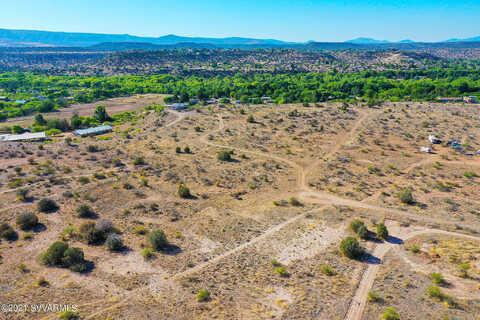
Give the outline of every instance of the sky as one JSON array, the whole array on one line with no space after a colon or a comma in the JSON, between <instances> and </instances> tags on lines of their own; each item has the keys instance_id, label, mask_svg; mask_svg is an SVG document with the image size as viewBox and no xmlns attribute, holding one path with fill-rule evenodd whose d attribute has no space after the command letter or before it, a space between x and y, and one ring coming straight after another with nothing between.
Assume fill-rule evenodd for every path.
<instances>
[{"instance_id":1,"label":"sky","mask_svg":"<svg viewBox=\"0 0 480 320\"><path fill-rule=\"evenodd\" d=\"M0 28L76 32L123 34L143 36L160 36L170 34L185 36L226 37L235 36L301 42L310 40L319 41L343 41L361 37L369 37L381 40L397 41L407 39L418 41L440 41L452 38L464 38L480 36L480 0L423 0L367 1L305 0L290 1L286 0L244 0L240 1L228 0L46 0L3 0L1 4L1 13Z\"/></svg>"}]
</instances>

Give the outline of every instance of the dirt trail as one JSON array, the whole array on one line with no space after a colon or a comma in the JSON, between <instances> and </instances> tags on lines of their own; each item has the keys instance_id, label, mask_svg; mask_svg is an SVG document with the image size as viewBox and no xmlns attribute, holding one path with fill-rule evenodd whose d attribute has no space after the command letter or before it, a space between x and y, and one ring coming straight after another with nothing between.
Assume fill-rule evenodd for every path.
<instances>
[{"instance_id":1,"label":"dirt trail","mask_svg":"<svg viewBox=\"0 0 480 320\"><path fill-rule=\"evenodd\" d=\"M279 224L272 227L259 236L236 247L205 262L184 271L185 272L177 273L174 277L174 279L179 279L188 276L193 273L197 272L203 269L208 266L215 264L219 261L246 248L251 246L261 241L279 231L284 228L284 227L293 223L313 212L322 210L323 206L303 213L295 216Z\"/></svg>"},{"instance_id":2,"label":"dirt trail","mask_svg":"<svg viewBox=\"0 0 480 320\"><path fill-rule=\"evenodd\" d=\"M432 156L434 157L425 158L419 161L412 164L403 170L402 169L402 173L407 174L417 167L420 167L427 164L434 163L438 161L442 164L451 165L449 164L456 165L471 166L476 167L480 167L480 162L478 161L468 161L448 160L442 159L438 157Z\"/></svg>"},{"instance_id":3,"label":"dirt trail","mask_svg":"<svg viewBox=\"0 0 480 320\"><path fill-rule=\"evenodd\" d=\"M344 319L347 320L361 320L366 305L368 294L372 287L376 277L376 275L384 257L391 249L397 246L400 242L394 241L396 242L385 242L377 246L372 253L373 257L380 260L380 262L371 262L368 266L363 275L360 283L351 302L350 307ZM480 241L480 237L478 237L452 232L435 229L421 229L413 231L400 238L399 236L409 229L395 227L390 229L393 235L404 241L408 240L421 235L430 234L437 234L448 235L454 237L461 237L473 240Z\"/></svg>"}]
</instances>

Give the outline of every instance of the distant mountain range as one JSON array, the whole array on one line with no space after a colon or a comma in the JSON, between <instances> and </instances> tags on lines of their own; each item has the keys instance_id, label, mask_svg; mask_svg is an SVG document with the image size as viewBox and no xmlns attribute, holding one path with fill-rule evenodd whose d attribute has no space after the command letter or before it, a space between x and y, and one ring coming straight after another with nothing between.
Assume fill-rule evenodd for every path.
<instances>
[{"instance_id":1,"label":"distant mountain range","mask_svg":"<svg viewBox=\"0 0 480 320\"><path fill-rule=\"evenodd\" d=\"M343 42L319 42L311 41L303 43L297 42L288 42L272 39L262 39L235 37L222 38L188 37L169 35L157 37L143 37L124 34L110 34L78 33L24 30L0 29L0 47L90 47L100 50L129 50L133 49L144 50L179 48L243 48L247 49L256 48L320 48L343 49L373 49L378 48L383 49L398 48L411 49L418 47L442 46L447 43L480 42L480 36L466 39L451 39L437 43L424 43L407 40L396 42L391 42L387 40L379 40L363 37ZM471 47L473 44L465 44L461 46Z\"/></svg>"},{"instance_id":2,"label":"distant mountain range","mask_svg":"<svg viewBox=\"0 0 480 320\"><path fill-rule=\"evenodd\" d=\"M101 43L148 43L156 45L172 45L180 43L196 43L209 44L217 46L230 45L283 45L290 43L273 39L261 39L234 37L220 38L185 37L174 35L169 35L158 37L142 37L125 34L120 35L112 34L76 33L43 31L21 30L0 29L0 46L12 46L23 47L27 46L31 47L40 46L85 47L95 45Z\"/></svg>"}]
</instances>

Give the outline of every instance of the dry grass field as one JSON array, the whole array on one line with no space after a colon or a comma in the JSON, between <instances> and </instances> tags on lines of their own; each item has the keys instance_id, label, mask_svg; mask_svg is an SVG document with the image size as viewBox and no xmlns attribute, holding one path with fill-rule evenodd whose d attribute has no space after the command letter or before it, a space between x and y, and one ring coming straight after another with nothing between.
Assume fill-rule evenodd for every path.
<instances>
[{"instance_id":1,"label":"dry grass field","mask_svg":"<svg viewBox=\"0 0 480 320\"><path fill-rule=\"evenodd\" d=\"M65 134L45 143L13 143L0 145L0 222L11 226L17 235L0 241L0 303L51 303L77 305L79 319L379 319L389 307L395 308L403 319L477 319L480 315L480 242L479 156L480 123L477 106L407 102L387 103L371 109L361 104L346 106L339 103L313 105L237 105L202 107L186 112L167 111L160 114L144 110L145 106L160 101L156 95L97 103L107 106L108 113L137 109L136 119L114 127L113 133L97 137L75 138L67 144ZM40 256L57 240L82 249L90 267L83 273L41 263ZM356 236L348 226L353 219L363 220L371 235L358 241L367 251L360 259L352 260L342 255L338 244L348 236ZM57 319L59 312L0 314L8 319ZM442 296L429 297L427 293L434 271L446 278L441 285ZM39 221L34 227L21 230L16 219L25 212L35 213ZM152 230L163 230L169 242L155 251L149 241ZM431 145L427 138L432 133L443 141L456 140L463 145L463 153L443 144ZM386 222L391 237L383 241L375 238L376 224ZM116 234L123 240L123 248L109 251L107 234ZM41 212L39 205L44 198L54 200L58 208ZM75 108L81 115L91 114L92 106ZM406 190L413 196L408 201L400 201L399 195ZM191 194L179 195L179 186L186 186ZM104 233L87 232L88 223ZM432 154L421 152L421 146L432 147Z\"/></svg>"},{"instance_id":2,"label":"dry grass field","mask_svg":"<svg viewBox=\"0 0 480 320\"><path fill-rule=\"evenodd\" d=\"M80 116L91 116L96 106L102 105L106 107L111 114L121 113L127 111L136 111L141 110L148 106L155 104L162 104L166 95L156 94L140 94L135 96L114 98L98 102L79 104L74 104L66 108L60 109L58 112L54 112L43 115L45 119L55 118L60 119L69 119L76 114ZM8 125L13 126L13 125L28 126L32 124L34 116L28 116L26 117L14 118L8 120Z\"/></svg>"}]
</instances>

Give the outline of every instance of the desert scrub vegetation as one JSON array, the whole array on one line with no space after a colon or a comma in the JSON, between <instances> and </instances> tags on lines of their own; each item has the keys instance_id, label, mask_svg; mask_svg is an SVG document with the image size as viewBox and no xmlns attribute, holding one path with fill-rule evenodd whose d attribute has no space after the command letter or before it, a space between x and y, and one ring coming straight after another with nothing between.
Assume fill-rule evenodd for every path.
<instances>
[{"instance_id":1,"label":"desert scrub vegetation","mask_svg":"<svg viewBox=\"0 0 480 320\"><path fill-rule=\"evenodd\" d=\"M69 311L65 311L59 314L58 319L61 320L78 320L80 319L78 315L75 312L68 310Z\"/></svg>"},{"instance_id":2,"label":"desert scrub vegetation","mask_svg":"<svg viewBox=\"0 0 480 320\"><path fill-rule=\"evenodd\" d=\"M14 241L18 237L17 232L9 225L10 224L4 223L0 225L0 237L8 241Z\"/></svg>"},{"instance_id":3,"label":"desert scrub vegetation","mask_svg":"<svg viewBox=\"0 0 480 320\"><path fill-rule=\"evenodd\" d=\"M76 210L78 217L83 218L92 218L96 217L96 213L94 211L89 205L85 204L80 204L82 205L78 206Z\"/></svg>"},{"instance_id":4,"label":"desert scrub vegetation","mask_svg":"<svg viewBox=\"0 0 480 320\"><path fill-rule=\"evenodd\" d=\"M179 184L178 189L178 195L182 198L186 199L191 197L192 196L188 187L184 184Z\"/></svg>"},{"instance_id":5,"label":"desert scrub vegetation","mask_svg":"<svg viewBox=\"0 0 480 320\"><path fill-rule=\"evenodd\" d=\"M139 235L144 235L148 233L147 229L143 226L138 226L134 229L133 233Z\"/></svg>"},{"instance_id":6,"label":"desert scrub vegetation","mask_svg":"<svg viewBox=\"0 0 480 320\"><path fill-rule=\"evenodd\" d=\"M37 216L33 213L29 212L25 212L18 215L16 219L16 222L19 228L23 230L30 230L36 226L38 226L37 225L39 221Z\"/></svg>"},{"instance_id":7,"label":"desert scrub vegetation","mask_svg":"<svg viewBox=\"0 0 480 320\"><path fill-rule=\"evenodd\" d=\"M334 276L336 274L334 269L331 267L326 265L322 265L321 270L322 273L328 276Z\"/></svg>"},{"instance_id":8,"label":"desert scrub vegetation","mask_svg":"<svg viewBox=\"0 0 480 320\"><path fill-rule=\"evenodd\" d=\"M204 302L209 300L210 298L210 294L208 290L206 289L201 289L197 292L196 296L198 301L200 302Z\"/></svg>"},{"instance_id":9,"label":"desert scrub vegetation","mask_svg":"<svg viewBox=\"0 0 480 320\"><path fill-rule=\"evenodd\" d=\"M123 250L124 248L123 240L119 234L111 233L107 238L105 242L105 244L109 251L116 252Z\"/></svg>"},{"instance_id":10,"label":"desert scrub vegetation","mask_svg":"<svg viewBox=\"0 0 480 320\"><path fill-rule=\"evenodd\" d=\"M464 175L464 177L471 179L477 177L477 176L476 172L472 171L465 171L463 175Z\"/></svg>"},{"instance_id":11,"label":"desert scrub vegetation","mask_svg":"<svg viewBox=\"0 0 480 320\"><path fill-rule=\"evenodd\" d=\"M369 232L367 228L364 223L364 222L361 221L356 219L351 222L349 227L351 231L352 231L358 235L361 239L367 239L369 234Z\"/></svg>"},{"instance_id":12,"label":"desert scrub vegetation","mask_svg":"<svg viewBox=\"0 0 480 320\"><path fill-rule=\"evenodd\" d=\"M368 296L367 298L369 302L375 302L380 301L380 297L378 293L375 291L372 290L368 292Z\"/></svg>"},{"instance_id":13,"label":"desert scrub vegetation","mask_svg":"<svg viewBox=\"0 0 480 320\"><path fill-rule=\"evenodd\" d=\"M16 191L16 200L24 202L28 200L28 198L29 190L27 189L21 188Z\"/></svg>"},{"instance_id":14,"label":"desert scrub vegetation","mask_svg":"<svg viewBox=\"0 0 480 320\"><path fill-rule=\"evenodd\" d=\"M430 276L435 285L442 286L447 284L447 283L442 274L438 273L432 273Z\"/></svg>"},{"instance_id":15,"label":"desert scrub vegetation","mask_svg":"<svg viewBox=\"0 0 480 320\"><path fill-rule=\"evenodd\" d=\"M342 254L351 259L356 259L363 255L364 251L364 250L360 245L357 239L353 237L348 237L343 240L342 241L340 245L340 250Z\"/></svg>"},{"instance_id":16,"label":"desert scrub vegetation","mask_svg":"<svg viewBox=\"0 0 480 320\"><path fill-rule=\"evenodd\" d=\"M59 241L52 244L40 257L40 262L45 265L61 267L69 268L71 270L75 272L83 272L87 271L88 267L88 262L84 258L84 254L81 248L70 247L67 243Z\"/></svg>"},{"instance_id":17,"label":"desert scrub vegetation","mask_svg":"<svg viewBox=\"0 0 480 320\"><path fill-rule=\"evenodd\" d=\"M451 297L442 292L442 291L439 286L435 285L431 285L426 289L427 296L437 301L441 301L442 302L449 308L455 308L458 306L457 303L454 298Z\"/></svg>"},{"instance_id":18,"label":"desert scrub vegetation","mask_svg":"<svg viewBox=\"0 0 480 320\"><path fill-rule=\"evenodd\" d=\"M88 184L90 181L91 180L87 177L83 176L78 178L78 182L83 185Z\"/></svg>"},{"instance_id":19,"label":"desert scrub vegetation","mask_svg":"<svg viewBox=\"0 0 480 320\"><path fill-rule=\"evenodd\" d=\"M149 233L148 232L147 238L150 244L155 250L159 251L163 249L167 246L168 243L167 238L163 230L154 230Z\"/></svg>"},{"instance_id":20,"label":"desert scrub vegetation","mask_svg":"<svg viewBox=\"0 0 480 320\"><path fill-rule=\"evenodd\" d=\"M468 278L469 276L468 271L471 267L470 264L466 263L463 263L458 266L459 270L459 276L463 278Z\"/></svg>"},{"instance_id":21,"label":"desert scrub vegetation","mask_svg":"<svg viewBox=\"0 0 480 320\"><path fill-rule=\"evenodd\" d=\"M377 227L377 237L384 240L387 240L389 236L389 233L387 228L384 223L380 222L379 224L378 222L376 229Z\"/></svg>"},{"instance_id":22,"label":"desert scrub vegetation","mask_svg":"<svg viewBox=\"0 0 480 320\"><path fill-rule=\"evenodd\" d=\"M78 231L73 234L74 237L81 241L91 245L93 244L97 244L101 243L106 240L107 232L97 227L95 223L91 221L87 221L89 222L85 222L79 226Z\"/></svg>"},{"instance_id":23,"label":"desert scrub vegetation","mask_svg":"<svg viewBox=\"0 0 480 320\"><path fill-rule=\"evenodd\" d=\"M410 189L406 189L399 192L398 192L397 196L400 201L401 202L405 204L413 204L414 202L414 200L412 192Z\"/></svg>"},{"instance_id":24,"label":"desert scrub vegetation","mask_svg":"<svg viewBox=\"0 0 480 320\"><path fill-rule=\"evenodd\" d=\"M302 204L298 199L294 197L290 197L288 200L288 203L293 206L302 206Z\"/></svg>"},{"instance_id":25,"label":"desert scrub vegetation","mask_svg":"<svg viewBox=\"0 0 480 320\"><path fill-rule=\"evenodd\" d=\"M145 165L146 163L145 159L142 157L136 157L136 159L134 161L134 165L137 166Z\"/></svg>"},{"instance_id":26,"label":"desert scrub vegetation","mask_svg":"<svg viewBox=\"0 0 480 320\"><path fill-rule=\"evenodd\" d=\"M147 249L143 249L141 252L142 257L146 260L148 260L154 257L155 255L155 253L152 248L145 248Z\"/></svg>"},{"instance_id":27,"label":"desert scrub vegetation","mask_svg":"<svg viewBox=\"0 0 480 320\"><path fill-rule=\"evenodd\" d=\"M44 198L40 200L37 205L39 211L42 212L46 213L54 211L58 209L59 208L57 204L54 200L48 198Z\"/></svg>"},{"instance_id":28,"label":"desert scrub vegetation","mask_svg":"<svg viewBox=\"0 0 480 320\"><path fill-rule=\"evenodd\" d=\"M399 320L401 319L399 314L395 308L389 307L385 309L385 311L382 316L381 319L386 320Z\"/></svg>"},{"instance_id":29,"label":"desert scrub vegetation","mask_svg":"<svg viewBox=\"0 0 480 320\"><path fill-rule=\"evenodd\" d=\"M279 266L275 268L275 272L282 277L289 277L289 274L285 267L281 266Z\"/></svg>"},{"instance_id":30,"label":"desert scrub vegetation","mask_svg":"<svg viewBox=\"0 0 480 320\"><path fill-rule=\"evenodd\" d=\"M231 157L232 154L231 151L224 150L217 153L217 159L220 161L231 161L232 158Z\"/></svg>"},{"instance_id":31,"label":"desert scrub vegetation","mask_svg":"<svg viewBox=\"0 0 480 320\"><path fill-rule=\"evenodd\" d=\"M87 147L87 151L91 153L95 153L99 151L99 150L98 146L94 145L88 145Z\"/></svg>"}]
</instances>

